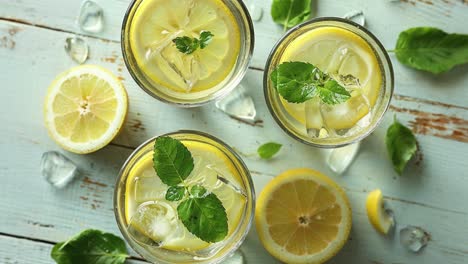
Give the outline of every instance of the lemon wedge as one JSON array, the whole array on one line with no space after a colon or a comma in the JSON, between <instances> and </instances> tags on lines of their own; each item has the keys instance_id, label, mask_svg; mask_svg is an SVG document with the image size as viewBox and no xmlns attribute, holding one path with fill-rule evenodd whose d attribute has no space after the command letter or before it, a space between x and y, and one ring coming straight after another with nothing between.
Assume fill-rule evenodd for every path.
<instances>
[{"instance_id":1,"label":"lemon wedge","mask_svg":"<svg viewBox=\"0 0 468 264\"><path fill-rule=\"evenodd\" d=\"M292 169L281 174L268 183L258 198L255 217L257 232L262 243L269 253L281 261L288 263L323 263L335 255L343 246L348 238L352 223L351 209L347 197L342 189L331 179L317 171L309 169Z\"/></svg>"},{"instance_id":2,"label":"lemon wedge","mask_svg":"<svg viewBox=\"0 0 468 264\"><path fill-rule=\"evenodd\" d=\"M369 193L366 203L367 214L370 222L374 227L378 231L383 234L387 234L391 228L394 224L394 220L392 216L386 213L384 209L383 198L382 192L379 188Z\"/></svg>"},{"instance_id":3,"label":"lemon wedge","mask_svg":"<svg viewBox=\"0 0 468 264\"><path fill-rule=\"evenodd\" d=\"M58 75L49 87L45 102L45 124L52 139L65 149L75 153L84 154L93 152L107 145L119 132L124 122L126 116L128 105L127 93L120 81L111 73L105 69L98 66L85 65L72 68Z\"/></svg>"}]
</instances>

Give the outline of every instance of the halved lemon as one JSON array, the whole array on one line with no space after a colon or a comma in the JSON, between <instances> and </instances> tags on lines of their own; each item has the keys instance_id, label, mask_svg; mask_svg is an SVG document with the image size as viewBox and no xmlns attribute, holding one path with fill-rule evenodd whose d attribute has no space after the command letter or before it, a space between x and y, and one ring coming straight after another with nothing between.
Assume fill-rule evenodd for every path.
<instances>
[{"instance_id":1,"label":"halved lemon","mask_svg":"<svg viewBox=\"0 0 468 264\"><path fill-rule=\"evenodd\" d=\"M374 227L378 231L383 234L387 234L391 228L394 224L394 220L392 216L385 212L382 192L379 188L369 193L366 203L367 214L370 222Z\"/></svg>"},{"instance_id":2,"label":"halved lemon","mask_svg":"<svg viewBox=\"0 0 468 264\"><path fill-rule=\"evenodd\" d=\"M257 231L260 239L267 251L279 260L288 263L323 263L335 255L343 246L347 240L350 232L352 219L351 210L347 197L342 189L331 179L317 171L309 169L291 169L274 178L263 190L258 198L255 218Z\"/></svg>"},{"instance_id":3,"label":"halved lemon","mask_svg":"<svg viewBox=\"0 0 468 264\"><path fill-rule=\"evenodd\" d=\"M91 153L107 145L119 132L124 122L128 106L127 93L120 81L110 71L98 66L85 65L72 68L58 75L49 87L45 102L45 124L52 139L66 150L80 154Z\"/></svg>"}]
</instances>

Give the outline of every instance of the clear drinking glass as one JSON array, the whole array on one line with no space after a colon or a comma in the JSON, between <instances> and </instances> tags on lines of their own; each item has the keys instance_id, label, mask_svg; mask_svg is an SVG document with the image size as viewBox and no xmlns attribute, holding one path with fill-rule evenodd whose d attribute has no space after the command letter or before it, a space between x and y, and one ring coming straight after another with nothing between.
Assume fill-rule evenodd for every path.
<instances>
[{"instance_id":1,"label":"clear drinking glass","mask_svg":"<svg viewBox=\"0 0 468 264\"><path fill-rule=\"evenodd\" d=\"M270 54L266 64L264 76L264 94L267 105L272 115L280 127L289 135L299 141L312 146L324 148L336 148L345 146L349 144L359 142L371 133L377 127L388 107L393 93L394 80L393 69L388 55L385 49L375 36L363 27L351 21L345 19L333 17L323 17L308 21L297 26L288 31L276 44ZM323 27L329 27L343 29L363 39L370 47L377 60L381 75L381 85L379 94L375 103L370 109L367 122L358 122L354 127L333 135L322 136L322 131L318 130L315 136L311 136L306 127L289 114L285 108L278 93L271 82L270 77L273 70L279 65L282 56L289 44L302 35L310 31Z\"/></svg>"},{"instance_id":2,"label":"clear drinking glass","mask_svg":"<svg viewBox=\"0 0 468 264\"><path fill-rule=\"evenodd\" d=\"M240 46L239 53L231 70L223 80L215 82L214 86L205 90L201 91L186 93L173 91L167 87L153 80L142 68L137 62L130 38L131 25L135 19L135 14L143 2L153 1L151 0L133 0L130 4L123 21L121 36L121 46L125 63L129 72L138 85L147 93L157 99L164 102L182 107L196 107L221 98L229 93L240 83L247 71L252 56L254 45L254 30L252 21L248 11L242 0L219 0L220 4L225 5L234 18L240 33ZM194 0L195 5L198 0ZM232 53L232 50L227 51Z\"/></svg>"},{"instance_id":3,"label":"clear drinking glass","mask_svg":"<svg viewBox=\"0 0 468 264\"><path fill-rule=\"evenodd\" d=\"M133 184L129 181L135 180L134 176L129 178L133 170L139 166L139 163L153 153L154 143L157 137L152 138L141 145L132 153L123 166L118 177L114 194L114 210L117 223L125 239L134 250L147 260L156 263L220 263L235 252L243 242L250 228L254 214L255 204L255 195L254 188L249 171L246 166L237 154L228 146L218 139L210 135L200 132L187 130L166 134L161 136L169 136L184 142L190 142L194 144L203 144L223 155L229 167L237 173L236 187L232 187L243 195L244 206L239 211L240 216L236 226L230 227L230 232L225 239L219 242L211 244L208 248L201 249L200 252L190 252L179 250L167 249L149 244L147 245L143 244L134 237L129 231L129 223L127 214L131 209L126 209L128 205L128 201L126 201L127 189ZM159 202L150 200L140 204ZM232 184L223 179L221 184ZM164 193L161 193L161 201L164 201ZM198 167L196 163L194 170Z\"/></svg>"}]
</instances>

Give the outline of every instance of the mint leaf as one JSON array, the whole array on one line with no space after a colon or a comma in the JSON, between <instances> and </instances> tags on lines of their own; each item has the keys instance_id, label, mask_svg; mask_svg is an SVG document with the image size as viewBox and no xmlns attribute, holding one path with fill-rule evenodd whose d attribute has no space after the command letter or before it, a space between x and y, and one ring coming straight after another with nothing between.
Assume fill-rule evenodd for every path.
<instances>
[{"instance_id":1,"label":"mint leaf","mask_svg":"<svg viewBox=\"0 0 468 264\"><path fill-rule=\"evenodd\" d=\"M228 232L228 226L227 215L222 203L215 194L211 193L206 196L201 198L190 198L180 203L177 208L179 218L187 229L190 232L204 241L209 242L218 242L225 238Z\"/></svg>"},{"instance_id":2,"label":"mint leaf","mask_svg":"<svg viewBox=\"0 0 468 264\"><path fill-rule=\"evenodd\" d=\"M210 43L214 35L209 31L202 31L200 35L200 41L199 39L200 44L200 48L203 49Z\"/></svg>"},{"instance_id":3,"label":"mint leaf","mask_svg":"<svg viewBox=\"0 0 468 264\"><path fill-rule=\"evenodd\" d=\"M281 64L271 73L270 78L275 88L282 97L287 101L291 103L302 103L315 97L319 96L324 103L329 104L336 104L341 103L349 99L351 95L346 89L328 75L310 63L300 62L285 62Z\"/></svg>"},{"instance_id":4,"label":"mint leaf","mask_svg":"<svg viewBox=\"0 0 468 264\"><path fill-rule=\"evenodd\" d=\"M271 16L275 22L284 26L284 29L292 27L309 19L311 12L311 0L273 0L271 8Z\"/></svg>"},{"instance_id":5,"label":"mint leaf","mask_svg":"<svg viewBox=\"0 0 468 264\"><path fill-rule=\"evenodd\" d=\"M457 65L468 63L468 35L458 34L449 34L437 28L427 27L416 27L407 30L400 33L396 45L395 52L398 60L402 63L408 66L416 69L430 72L436 74L448 71Z\"/></svg>"},{"instance_id":6,"label":"mint leaf","mask_svg":"<svg viewBox=\"0 0 468 264\"><path fill-rule=\"evenodd\" d=\"M204 196L202 195L205 195L207 191L203 186L199 185L196 185L191 188L190 193L194 198L200 198Z\"/></svg>"},{"instance_id":7,"label":"mint leaf","mask_svg":"<svg viewBox=\"0 0 468 264\"><path fill-rule=\"evenodd\" d=\"M314 70L317 68L311 64L302 62L284 62L277 67L272 73L270 77L276 89L283 98L289 102L294 103L302 103L316 96L316 85L317 83L314 79Z\"/></svg>"},{"instance_id":8,"label":"mint leaf","mask_svg":"<svg viewBox=\"0 0 468 264\"><path fill-rule=\"evenodd\" d=\"M176 46L177 49L181 52L187 54L191 54L197 50L199 48L204 49L211 41L214 36L210 31L203 31L200 33L200 37L199 39L195 38L187 37L189 36L178 37L172 40L172 41Z\"/></svg>"},{"instance_id":9,"label":"mint leaf","mask_svg":"<svg viewBox=\"0 0 468 264\"><path fill-rule=\"evenodd\" d=\"M98 230L88 229L78 234L67 241L58 243L52 248L51 257L59 264L81 264L85 263L92 264L123 264L128 256L125 242L120 238L112 234L103 232Z\"/></svg>"},{"instance_id":10,"label":"mint leaf","mask_svg":"<svg viewBox=\"0 0 468 264\"><path fill-rule=\"evenodd\" d=\"M409 160L416 154L418 148L416 139L414 135L411 130L404 126L400 123L395 118L394 123L388 128L386 138L386 144L387 150L393 164L394 170L401 176Z\"/></svg>"},{"instance_id":11,"label":"mint leaf","mask_svg":"<svg viewBox=\"0 0 468 264\"><path fill-rule=\"evenodd\" d=\"M194 167L194 164L192 156L189 150L179 141L170 137L158 137L155 142L153 160L154 168L161 181L167 185L171 186L175 186L183 182L190 174Z\"/></svg>"},{"instance_id":12,"label":"mint leaf","mask_svg":"<svg viewBox=\"0 0 468 264\"><path fill-rule=\"evenodd\" d=\"M268 142L270 143L266 143L260 146L257 151L258 155L263 159L269 159L273 157L282 147L282 145L274 142Z\"/></svg>"},{"instance_id":13,"label":"mint leaf","mask_svg":"<svg viewBox=\"0 0 468 264\"><path fill-rule=\"evenodd\" d=\"M181 52L186 54L190 54L197 50L200 45L199 40L195 38L191 38L187 36L183 36L185 37L178 37L172 40L175 44L177 49Z\"/></svg>"},{"instance_id":14,"label":"mint leaf","mask_svg":"<svg viewBox=\"0 0 468 264\"><path fill-rule=\"evenodd\" d=\"M171 201L178 201L182 199L185 195L185 187L183 186L171 186L167 191L165 197L166 200Z\"/></svg>"},{"instance_id":15,"label":"mint leaf","mask_svg":"<svg viewBox=\"0 0 468 264\"><path fill-rule=\"evenodd\" d=\"M327 104L333 105L338 104L344 102L350 98L351 94L335 80L328 80L323 87L319 87L318 92L318 94L322 101L323 102Z\"/></svg>"}]
</instances>

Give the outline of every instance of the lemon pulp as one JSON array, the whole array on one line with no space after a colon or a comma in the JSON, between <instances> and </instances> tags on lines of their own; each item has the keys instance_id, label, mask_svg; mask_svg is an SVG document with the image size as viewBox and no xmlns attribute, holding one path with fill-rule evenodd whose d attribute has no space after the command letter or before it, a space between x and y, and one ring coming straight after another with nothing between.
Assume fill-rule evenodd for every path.
<instances>
[{"instance_id":1,"label":"lemon pulp","mask_svg":"<svg viewBox=\"0 0 468 264\"><path fill-rule=\"evenodd\" d=\"M203 186L210 192L214 193L222 202L228 217L228 237L236 228L240 221L247 201L245 196L226 184L218 180L217 176L219 175L241 190L241 177L228 157L221 151L215 147L204 143L192 141L181 141L190 151L194 159L194 169L185 181L188 185L199 184ZM176 212L178 203L165 200L165 196L168 186L161 182L153 167L153 152L149 152L138 161L130 171L126 182L125 199L125 217L128 224L141 204L154 202L164 204L172 212ZM210 244L201 240L187 230L183 225L181 221L177 219L177 228L172 223L169 228L176 228L182 230L179 234L169 236L161 242L161 247L170 250L191 252L207 248ZM154 226L145 226L141 224L135 228L142 230L150 228L155 229L164 229L167 224L166 219L156 219L160 216L155 216ZM139 222L151 222L151 218Z\"/></svg>"},{"instance_id":2,"label":"lemon pulp","mask_svg":"<svg viewBox=\"0 0 468 264\"><path fill-rule=\"evenodd\" d=\"M322 263L336 254L346 242L350 232L351 224L351 211L347 197L341 188L328 177L316 171L309 169L291 169L276 177L262 190L258 199L255 218L257 230L262 243L273 256L286 263Z\"/></svg>"},{"instance_id":3,"label":"lemon pulp","mask_svg":"<svg viewBox=\"0 0 468 264\"><path fill-rule=\"evenodd\" d=\"M130 29L130 46L138 65L149 78L168 94L183 94L199 92L211 89L226 79L233 70L240 48L240 30L232 13L226 5L220 0L145 0L140 3L135 13ZM199 38L201 31L210 31L214 36L208 46L203 49L199 49L191 54L182 54L171 41L177 37L187 36L193 38Z\"/></svg>"},{"instance_id":4,"label":"lemon pulp","mask_svg":"<svg viewBox=\"0 0 468 264\"><path fill-rule=\"evenodd\" d=\"M349 129L370 113L377 100L381 89L382 77L381 70L377 59L370 45L362 38L356 34L342 28L327 26L311 30L301 35L291 42L285 50L279 62L294 61L299 61L311 63L323 71L333 76L341 76L351 75L358 78L360 85L351 92L352 97L345 102L334 106L321 106L320 100L315 99L299 104L289 103L281 98L282 103L286 111L295 119L309 129L320 129L325 128L329 130Z\"/></svg>"}]
</instances>

